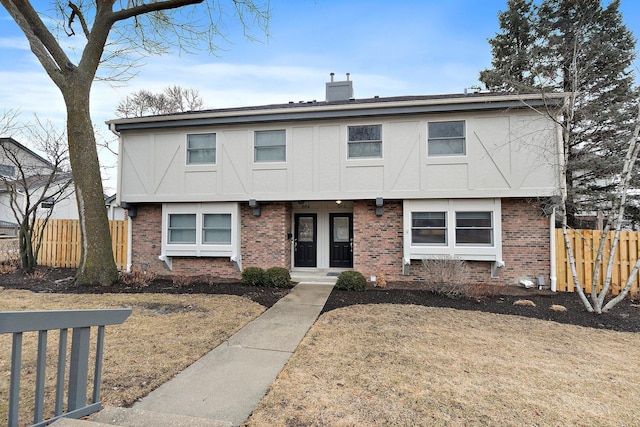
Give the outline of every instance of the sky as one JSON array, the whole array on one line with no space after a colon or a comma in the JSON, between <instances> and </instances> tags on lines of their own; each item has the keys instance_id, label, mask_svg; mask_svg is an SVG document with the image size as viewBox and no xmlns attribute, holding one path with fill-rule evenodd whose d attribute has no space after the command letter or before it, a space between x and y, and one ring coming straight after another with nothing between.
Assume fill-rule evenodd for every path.
<instances>
[{"instance_id":1,"label":"sky","mask_svg":"<svg viewBox=\"0 0 640 427\"><path fill-rule=\"evenodd\" d=\"M453 93L462 93L467 88L478 85L478 74L492 63L489 39L499 31L497 13L506 9L506 0L275 0L269 0L271 15L268 35L258 29L249 30L253 40L245 38L241 25L234 19L225 19L222 23L226 37L217 41L219 47L214 56L205 51L197 54L171 54L160 57L146 57L136 71L136 76L127 82L113 83L95 82L92 90L91 115L97 130L103 138L110 140L112 149L117 149L116 137L109 133L104 121L115 118L115 110L120 100L133 92L143 89L159 92L171 84L198 90L206 108L223 108L325 99L325 85L334 71L336 81L344 80L349 72L356 98ZM0 8L0 112L18 109L22 120L30 120L35 113L40 118L63 126L65 121L64 106L61 95L30 51L24 36L4 9ZM640 0L620 0L623 21L636 37L640 37ZM100 150L106 194L112 194L116 187L116 157L107 150ZM36 10L50 3L45 0L33 0ZM31 142L15 137L29 147Z\"/></svg>"}]
</instances>

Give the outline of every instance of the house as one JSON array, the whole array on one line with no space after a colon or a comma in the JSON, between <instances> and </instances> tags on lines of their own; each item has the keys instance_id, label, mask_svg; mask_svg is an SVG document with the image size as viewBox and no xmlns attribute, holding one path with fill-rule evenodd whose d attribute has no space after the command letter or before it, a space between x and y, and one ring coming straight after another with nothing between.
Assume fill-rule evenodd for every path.
<instances>
[{"instance_id":1,"label":"house","mask_svg":"<svg viewBox=\"0 0 640 427\"><path fill-rule=\"evenodd\" d=\"M64 218L79 218L69 171L52 174L56 166L48 160L12 138L8 137L0 139L0 223L4 225L0 228L8 234L16 234L10 230L17 230L17 223L16 214L12 208L12 199L19 214L24 212L29 195L29 203L34 203L35 200L43 200L37 208L37 217ZM43 191L47 191L48 197L41 198Z\"/></svg>"},{"instance_id":2,"label":"house","mask_svg":"<svg viewBox=\"0 0 640 427\"><path fill-rule=\"evenodd\" d=\"M111 120L107 124L119 137L118 200L131 216L130 267L180 275L210 274L238 278L242 268L250 266L296 269L355 269L367 277L383 274L387 280L421 280L430 273L422 267L422 258L447 256L467 260L470 282L515 284L521 277L551 277L552 220L546 208L551 197L559 195L559 133L555 122L539 110L557 107L562 101L562 95L551 97L490 93L354 99L352 81L332 81L326 84L326 100L173 114L169 115Z\"/></svg>"}]
</instances>

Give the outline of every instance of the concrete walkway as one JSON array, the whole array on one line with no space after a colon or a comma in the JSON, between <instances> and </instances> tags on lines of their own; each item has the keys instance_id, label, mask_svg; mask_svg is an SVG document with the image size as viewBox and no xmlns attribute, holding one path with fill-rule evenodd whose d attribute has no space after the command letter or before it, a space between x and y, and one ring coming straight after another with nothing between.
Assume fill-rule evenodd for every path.
<instances>
[{"instance_id":1,"label":"concrete walkway","mask_svg":"<svg viewBox=\"0 0 640 427\"><path fill-rule=\"evenodd\" d=\"M134 405L134 409L218 420L237 426L244 422L264 395L319 314L333 288L333 284L316 284L300 283L286 296L223 343L163 385Z\"/></svg>"}]
</instances>

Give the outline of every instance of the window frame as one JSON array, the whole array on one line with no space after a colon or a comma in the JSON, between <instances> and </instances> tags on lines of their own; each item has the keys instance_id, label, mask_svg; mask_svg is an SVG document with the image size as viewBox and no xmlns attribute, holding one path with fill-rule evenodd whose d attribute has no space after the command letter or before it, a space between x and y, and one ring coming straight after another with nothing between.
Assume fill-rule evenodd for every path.
<instances>
[{"instance_id":1,"label":"window frame","mask_svg":"<svg viewBox=\"0 0 640 427\"><path fill-rule=\"evenodd\" d=\"M493 230L494 218L493 212L489 211L455 211L455 230L456 246L492 246L494 239L494 234ZM459 214L488 214L488 218L490 222L490 226L459 226ZM475 230L479 231L486 230L490 230L489 238L489 242L460 242L459 236L459 232L464 230L473 231Z\"/></svg>"},{"instance_id":2,"label":"window frame","mask_svg":"<svg viewBox=\"0 0 640 427\"><path fill-rule=\"evenodd\" d=\"M16 175L16 166L12 164L0 164L0 176L1 176L9 178L14 178ZM6 172L11 172L9 173L4 173Z\"/></svg>"},{"instance_id":3,"label":"window frame","mask_svg":"<svg viewBox=\"0 0 640 427\"><path fill-rule=\"evenodd\" d=\"M185 135L186 140L185 145L185 162L187 166L196 166L217 165L217 132L202 132L200 133L189 133ZM213 135L213 147L201 148L190 148L190 136L201 136L203 135ZM190 161L190 153L203 152L208 152L213 152L213 161L208 161L196 162Z\"/></svg>"},{"instance_id":4,"label":"window frame","mask_svg":"<svg viewBox=\"0 0 640 427\"><path fill-rule=\"evenodd\" d=\"M427 145L426 150L428 158L435 158L462 157L467 156L467 141L466 132L467 128L466 124L466 120L443 120L439 121L427 121ZM462 135L453 137L439 137L431 136L431 125L443 124L444 123L462 123ZM457 152L445 154L437 153L431 153L430 147L432 142L438 142L458 140L462 138L462 153Z\"/></svg>"},{"instance_id":5,"label":"window frame","mask_svg":"<svg viewBox=\"0 0 640 427\"><path fill-rule=\"evenodd\" d=\"M202 224L202 244L207 245L230 245L232 240L232 235L233 229L232 222L231 213L203 213ZM206 220L208 216L219 216L228 217L229 221L228 227L208 227L206 224ZM229 236L228 240L220 241L207 241L207 231L221 231L219 230L228 231Z\"/></svg>"},{"instance_id":6,"label":"window frame","mask_svg":"<svg viewBox=\"0 0 640 427\"><path fill-rule=\"evenodd\" d=\"M286 129L260 129L258 130L254 130L253 144L254 150L254 163L286 163L287 155L287 133ZM258 135L265 133L274 133L279 131L283 136L283 140L282 144L276 145L270 145L258 146ZM282 151L283 159L263 160L258 159L258 154L261 149L268 148L272 149L281 147Z\"/></svg>"},{"instance_id":7,"label":"window frame","mask_svg":"<svg viewBox=\"0 0 640 427\"><path fill-rule=\"evenodd\" d=\"M447 228L448 230L447 211L411 211L411 244L414 246L448 246L448 237ZM437 230L444 230L444 241L441 243L432 242L430 243L422 243L416 242L414 238L416 230L428 230L432 231ZM416 222L415 214L442 214L442 218L444 221L444 226L416 226L415 220Z\"/></svg>"},{"instance_id":8,"label":"window frame","mask_svg":"<svg viewBox=\"0 0 640 427\"><path fill-rule=\"evenodd\" d=\"M488 199L435 199L403 200L403 251L405 260L444 256L466 260L485 261L495 261L502 260L501 198L492 198ZM446 212L446 231L447 241L446 245L422 244L413 242L412 218L413 212ZM463 212L489 212L491 220L491 244L481 243L459 243L456 239L457 226L456 215Z\"/></svg>"},{"instance_id":9,"label":"window frame","mask_svg":"<svg viewBox=\"0 0 640 427\"><path fill-rule=\"evenodd\" d=\"M346 137L347 145L346 150L347 160L358 160L383 159L383 149L384 151L383 142L384 138L383 133L383 127L381 123L371 124L348 125L346 130L347 134ZM351 140L350 133L351 128L371 127L375 127L374 126L379 128L380 139L362 140ZM379 155L371 156L352 156L350 147L356 144L375 144L379 145Z\"/></svg>"},{"instance_id":10,"label":"window frame","mask_svg":"<svg viewBox=\"0 0 640 427\"><path fill-rule=\"evenodd\" d=\"M197 215L194 213L169 213L167 221L167 241L168 245L174 245L197 244ZM176 217L179 216L185 216L193 217L193 226L185 227L171 226L172 221L172 217ZM193 241L189 240L190 241L181 240L183 241L172 241L172 231L184 231L186 230L193 230Z\"/></svg>"},{"instance_id":11,"label":"window frame","mask_svg":"<svg viewBox=\"0 0 640 427\"><path fill-rule=\"evenodd\" d=\"M239 244L240 232L240 219L239 204L234 202L210 203L164 203L162 207L162 256L170 257L177 256L213 257L237 257L240 252ZM216 214L230 215L230 241L222 242L206 242L204 221L205 215ZM171 215L187 214L195 216L195 242L170 242L170 231L169 227Z\"/></svg>"}]
</instances>

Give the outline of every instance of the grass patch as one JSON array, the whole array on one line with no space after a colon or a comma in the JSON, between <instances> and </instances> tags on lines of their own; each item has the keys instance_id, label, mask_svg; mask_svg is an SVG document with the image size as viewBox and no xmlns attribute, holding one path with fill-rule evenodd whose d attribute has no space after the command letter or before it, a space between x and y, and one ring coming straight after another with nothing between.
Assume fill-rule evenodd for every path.
<instances>
[{"instance_id":1,"label":"grass patch","mask_svg":"<svg viewBox=\"0 0 640 427\"><path fill-rule=\"evenodd\" d=\"M248 426L276 425L283 426L341 426L412 425L481 426L563 425L604 426L636 425L640 402L636 397L640 381L640 371L633 361L640 360L640 334L605 331L519 317L430 307L384 304L343 308L323 314L311 329L265 397L247 422Z\"/></svg>"},{"instance_id":2,"label":"grass patch","mask_svg":"<svg viewBox=\"0 0 640 427\"><path fill-rule=\"evenodd\" d=\"M19 290L4 290L0 289L0 311L79 309L131 307L134 311L123 325L106 326L102 392L102 400L105 405L118 406L128 406L162 384L205 354L264 311L264 307L245 298L226 295L185 294L177 295L149 294L88 294L84 295L66 294L40 294ZM30 423L32 419L37 333L26 333L24 337L20 403L21 423ZM0 335L0 425L6 424L11 353L11 334ZM49 333L47 353L48 361L46 402L49 409L53 407L53 398L57 358L57 330Z\"/></svg>"}]
</instances>

